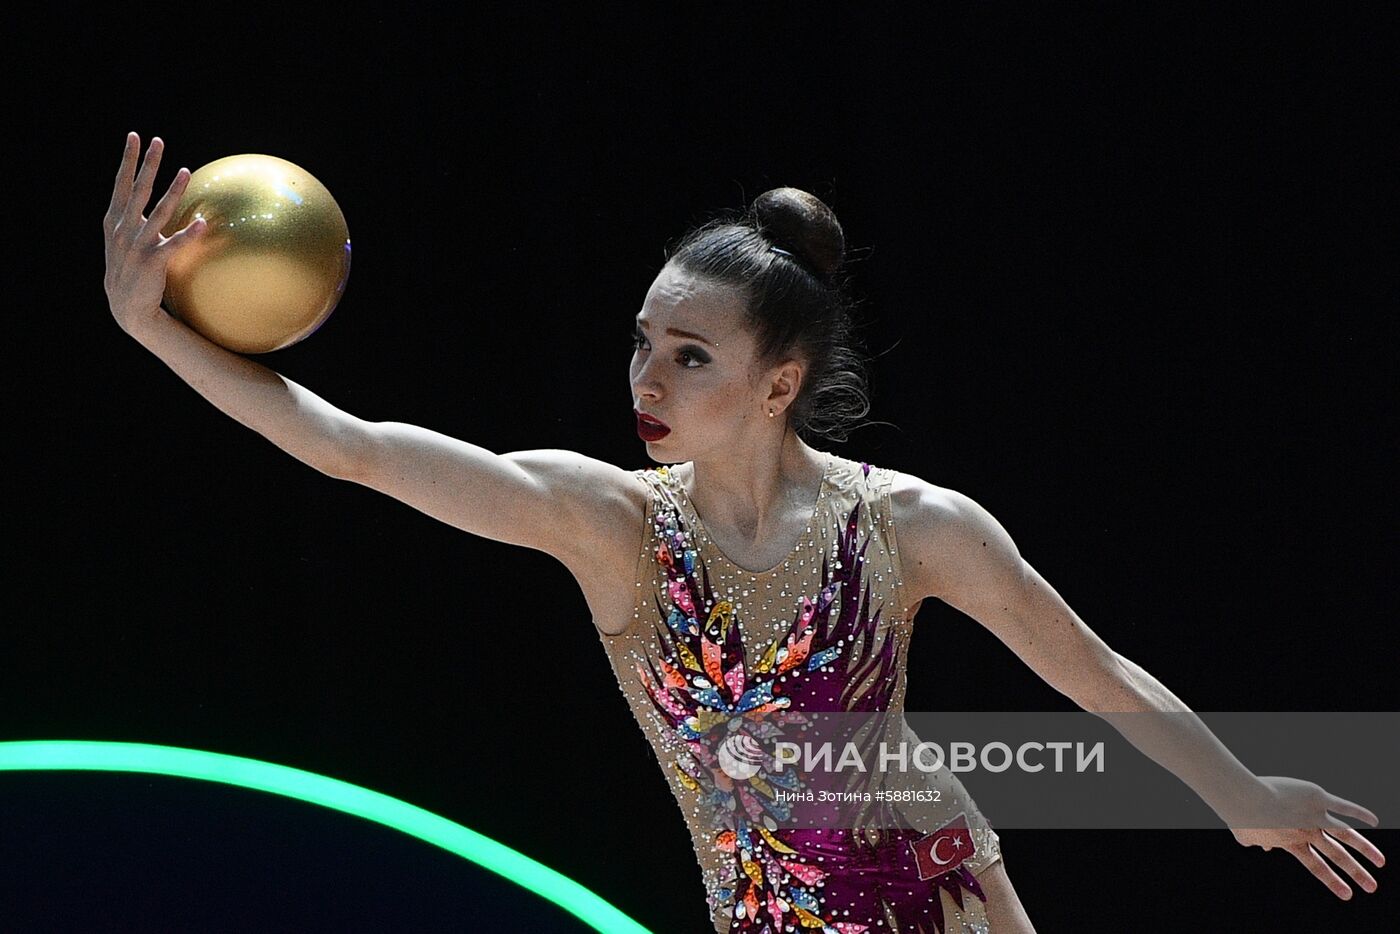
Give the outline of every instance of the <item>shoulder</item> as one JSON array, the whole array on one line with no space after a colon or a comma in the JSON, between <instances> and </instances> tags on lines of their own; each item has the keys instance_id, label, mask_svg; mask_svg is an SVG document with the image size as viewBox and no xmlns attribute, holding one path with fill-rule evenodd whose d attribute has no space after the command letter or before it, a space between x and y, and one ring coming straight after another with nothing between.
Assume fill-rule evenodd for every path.
<instances>
[{"instance_id":1,"label":"shoulder","mask_svg":"<svg viewBox=\"0 0 1400 934\"><path fill-rule=\"evenodd\" d=\"M575 559L597 558L600 544L606 548L614 544L624 552L637 543L638 530L648 505L650 487L644 476L646 469L631 470L572 451L555 449L512 452L503 456L526 470L537 483L549 492L552 501L557 504L558 546L556 556L572 566Z\"/></svg>"},{"instance_id":2,"label":"shoulder","mask_svg":"<svg viewBox=\"0 0 1400 934\"><path fill-rule=\"evenodd\" d=\"M955 533L957 526L970 520L975 521L975 513L980 507L969 497L955 490L934 484L909 473L893 471L890 487L890 499L901 538L914 537L926 538L931 535Z\"/></svg>"},{"instance_id":3,"label":"shoulder","mask_svg":"<svg viewBox=\"0 0 1400 934\"><path fill-rule=\"evenodd\" d=\"M894 519L906 589L920 598L932 596L945 599L975 574L978 567L1019 558L1006 532L992 515L972 497L953 489L937 485L907 473L895 471L890 488L891 509Z\"/></svg>"}]
</instances>

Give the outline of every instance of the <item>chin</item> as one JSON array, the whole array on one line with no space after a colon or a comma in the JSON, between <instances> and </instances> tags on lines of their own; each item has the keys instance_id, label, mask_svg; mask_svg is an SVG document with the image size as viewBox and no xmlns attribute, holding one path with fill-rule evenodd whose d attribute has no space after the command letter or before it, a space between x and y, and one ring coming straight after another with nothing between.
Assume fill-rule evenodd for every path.
<instances>
[{"instance_id":1,"label":"chin","mask_svg":"<svg viewBox=\"0 0 1400 934\"><path fill-rule=\"evenodd\" d=\"M668 446L662 443L670 439L668 437L657 441L645 441L646 450L651 458L661 464L673 465L684 463L687 459L673 450L667 450Z\"/></svg>"}]
</instances>

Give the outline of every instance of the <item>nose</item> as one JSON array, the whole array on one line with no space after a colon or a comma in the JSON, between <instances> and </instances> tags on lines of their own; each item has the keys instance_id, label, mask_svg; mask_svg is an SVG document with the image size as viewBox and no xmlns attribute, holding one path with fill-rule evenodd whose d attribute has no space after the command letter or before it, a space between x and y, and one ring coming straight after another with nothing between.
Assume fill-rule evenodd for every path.
<instances>
[{"instance_id":1,"label":"nose","mask_svg":"<svg viewBox=\"0 0 1400 934\"><path fill-rule=\"evenodd\" d=\"M661 393L661 388L658 382L654 379L649 365L650 360L641 365L632 379L632 388L634 396L640 398L657 399Z\"/></svg>"}]
</instances>

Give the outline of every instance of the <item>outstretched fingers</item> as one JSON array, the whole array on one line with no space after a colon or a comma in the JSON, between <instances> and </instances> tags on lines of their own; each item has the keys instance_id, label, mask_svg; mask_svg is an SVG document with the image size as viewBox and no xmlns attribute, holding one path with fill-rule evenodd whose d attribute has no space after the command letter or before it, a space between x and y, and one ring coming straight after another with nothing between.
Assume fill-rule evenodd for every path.
<instances>
[{"instance_id":1,"label":"outstretched fingers","mask_svg":"<svg viewBox=\"0 0 1400 934\"><path fill-rule=\"evenodd\" d=\"M1313 847L1307 843L1298 843L1287 848L1309 871L1321 881L1338 897L1344 900L1350 900L1352 893L1350 888L1332 869Z\"/></svg>"},{"instance_id":2,"label":"outstretched fingers","mask_svg":"<svg viewBox=\"0 0 1400 934\"><path fill-rule=\"evenodd\" d=\"M1368 809L1356 803L1326 791L1326 805L1328 810L1340 814L1353 817L1364 821L1374 827L1379 825L1378 817Z\"/></svg>"},{"instance_id":3,"label":"outstretched fingers","mask_svg":"<svg viewBox=\"0 0 1400 934\"><path fill-rule=\"evenodd\" d=\"M1367 892L1374 892L1377 887L1376 881L1354 856L1335 839L1323 831L1321 842L1315 846L1351 877L1354 882Z\"/></svg>"},{"instance_id":4,"label":"outstretched fingers","mask_svg":"<svg viewBox=\"0 0 1400 934\"><path fill-rule=\"evenodd\" d=\"M154 137L148 147L146 156L131 191L131 195L125 207L121 221L121 225L129 225L130 229L136 230L141 220L141 213L150 198L156 173L163 150L163 141L158 137Z\"/></svg>"},{"instance_id":5,"label":"outstretched fingers","mask_svg":"<svg viewBox=\"0 0 1400 934\"><path fill-rule=\"evenodd\" d=\"M1377 867L1384 866L1385 857L1377 847L1354 828L1342 821L1329 815L1326 832L1340 841L1350 846L1360 852Z\"/></svg>"},{"instance_id":6,"label":"outstretched fingers","mask_svg":"<svg viewBox=\"0 0 1400 934\"><path fill-rule=\"evenodd\" d=\"M124 215L131 193L132 179L135 169L136 158L139 151L139 136L133 132L127 135L122 159L115 178L113 191L105 220L109 227L114 226Z\"/></svg>"},{"instance_id":7,"label":"outstretched fingers","mask_svg":"<svg viewBox=\"0 0 1400 934\"><path fill-rule=\"evenodd\" d=\"M188 169L182 167L177 173L170 187L152 212L137 239L143 243L154 243L160 240L162 230L168 222L188 184L190 176Z\"/></svg>"}]
</instances>

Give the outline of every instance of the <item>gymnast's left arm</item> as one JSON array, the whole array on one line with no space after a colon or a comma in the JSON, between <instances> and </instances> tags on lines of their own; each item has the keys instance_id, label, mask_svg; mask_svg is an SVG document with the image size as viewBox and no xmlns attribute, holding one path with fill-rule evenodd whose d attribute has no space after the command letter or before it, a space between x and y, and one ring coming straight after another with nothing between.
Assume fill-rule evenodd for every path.
<instances>
[{"instance_id":1,"label":"gymnast's left arm","mask_svg":"<svg viewBox=\"0 0 1400 934\"><path fill-rule=\"evenodd\" d=\"M913 478L894 493L899 543L905 583L918 588L917 597L935 596L979 621L1050 685L1085 710L1105 718L1137 748L1186 783L1225 820L1240 845L1286 849L1341 899L1351 898L1351 890L1319 854L1327 855L1366 891L1375 891L1376 881L1340 843L1347 843L1380 867L1385 858L1373 844L1330 811L1378 824L1376 816L1361 806L1331 794L1313 783L1285 777L1257 776L1247 769L1182 701L1142 667L1114 651L1082 621L1047 581L1023 558L1008 533L985 508L961 493ZM1165 717L1114 717L1118 713L1172 713Z\"/></svg>"}]
</instances>

